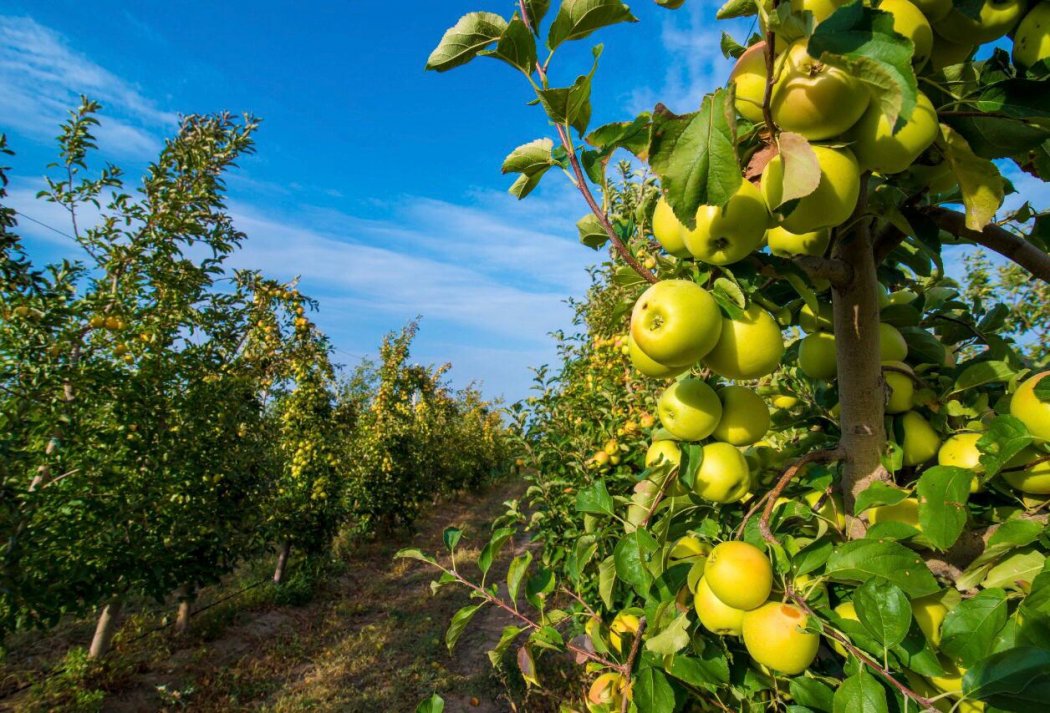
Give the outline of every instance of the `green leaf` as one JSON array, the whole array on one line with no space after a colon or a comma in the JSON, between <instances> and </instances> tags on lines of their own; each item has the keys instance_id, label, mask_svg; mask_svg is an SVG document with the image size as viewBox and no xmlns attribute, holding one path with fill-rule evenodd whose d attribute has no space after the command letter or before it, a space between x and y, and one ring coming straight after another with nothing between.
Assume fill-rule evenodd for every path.
<instances>
[{"instance_id":1,"label":"green leaf","mask_svg":"<svg viewBox=\"0 0 1050 713\"><path fill-rule=\"evenodd\" d=\"M853 600L858 617L867 630L884 646L891 647L902 642L906 637L912 621L912 611L910 602L906 594L897 586L884 579L874 578L864 583L855 593Z\"/></svg>"},{"instance_id":2,"label":"green leaf","mask_svg":"<svg viewBox=\"0 0 1050 713\"><path fill-rule=\"evenodd\" d=\"M993 477L1012 459L1032 443L1033 438L1025 425L1018 419L1012 416L1001 415L994 418L976 444L981 453L980 461L985 470L987 478Z\"/></svg>"},{"instance_id":3,"label":"green leaf","mask_svg":"<svg viewBox=\"0 0 1050 713\"><path fill-rule=\"evenodd\" d=\"M404 558L418 560L430 564L436 564L436 560L432 557L425 555L422 551L417 548L407 548L398 551L394 556L394 559L399 559Z\"/></svg>"},{"instance_id":4,"label":"green leaf","mask_svg":"<svg viewBox=\"0 0 1050 713\"><path fill-rule=\"evenodd\" d=\"M712 288L712 293L717 293L742 310L747 307L747 301L743 291L738 284L724 277L719 277L714 282Z\"/></svg>"},{"instance_id":5,"label":"green leaf","mask_svg":"<svg viewBox=\"0 0 1050 713\"><path fill-rule=\"evenodd\" d=\"M640 596L645 596L653 581L653 576L649 569L648 564L655 552L659 549L659 545L653 537L645 529L638 529L622 538L614 547L615 568L616 574L619 579L631 585Z\"/></svg>"},{"instance_id":6,"label":"green leaf","mask_svg":"<svg viewBox=\"0 0 1050 713\"><path fill-rule=\"evenodd\" d=\"M469 62L490 44L499 40L507 26L506 21L497 14L486 12L472 12L462 17L456 24L445 33L438 45L428 58L425 69L443 72Z\"/></svg>"},{"instance_id":7,"label":"green leaf","mask_svg":"<svg viewBox=\"0 0 1050 713\"><path fill-rule=\"evenodd\" d=\"M453 552L461 538L462 534L462 530L454 527L448 527L443 532L443 541L447 549L451 552Z\"/></svg>"},{"instance_id":8,"label":"green leaf","mask_svg":"<svg viewBox=\"0 0 1050 713\"><path fill-rule=\"evenodd\" d=\"M689 227L694 227L696 210L701 205L725 205L739 188L742 177L736 152L734 110L727 91L719 89L705 97L698 112L681 116L675 115L662 105L658 105L654 113L649 149L650 165L660 179L663 192L679 220Z\"/></svg>"},{"instance_id":9,"label":"green leaf","mask_svg":"<svg viewBox=\"0 0 1050 713\"><path fill-rule=\"evenodd\" d=\"M586 75L579 76L571 87L537 90L537 95L548 116L553 123L570 125L582 134L586 131L591 115L591 106L590 99L592 79L603 47L599 44L594 51L594 63L590 72Z\"/></svg>"},{"instance_id":10,"label":"green leaf","mask_svg":"<svg viewBox=\"0 0 1050 713\"><path fill-rule=\"evenodd\" d=\"M675 702L674 691L663 672L657 668L648 667L639 671L634 678L633 685L634 701L639 713L667 713L675 709Z\"/></svg>"},{"instance_id":11,"label":"green leaf","mask_svg":"<svg viewBox=\"0 0 1050 713\"><path fill-rule=\"evenodd\" d=\"M966 215L966 227L972 230L980 231L991 222L1003 201L1005 193L1004 181L997 167L989 160L976 156L963 136L949 126L943 125L941 127L946 159L959 183Z\"/></svg>"},{"instance_id":12,"label":"green leaf","mask_svg":"<svg viewBox=\"0 0 1050 713\"><path fill-rule=\"evenodd\" d=\"M476 613L485 603L464 606L453 616L445 636L445 642L450 652L452 651L467 625Z\"/></svg>"},{"instance_id":13,"label":"green leaf","mask_svg":"<svg viewBox=\"0 0 1050 713\"><path fill-rule=\"evenodd\" d=\"M944 345L932 334L927 330L913 326L901 326L899 330L907 343L909 359L917 360L923 363L942 365L946 354Z\"/></svg>"},{"instance_id":14,"label":"green leaf","mask_svg":"<svg viewBox=\"0 0 1050 713\"><path fill-rule=\"evenodd\" d=\"M531 552L528 551L514 558L509 567L507 575L508 594L510 601L517 601L519 588L522 580L532 560L532 556Z\"/></svg>"},{"instance_id":15,"label":"green leaf","mask_svg":"<svg viewBox=\"0 0 1050 713\"><path fill-rule=\"evenodd\" d=\"M619 0L563 0L558 12L549 29L547 41L548 47L553 50L566 41L582 39L597 30L610 25L626 22L638 22L631 13L629 7Z\"/></svg>"},{"instance_id":16,"label":"green leaf","mask_svg":"<svg viewBox=\"0 0 1050 713\"><path fill-rule=\"evenodd\" d=\"M582 244L597 250L604 246L610 239L601 222L593 213L588 213L576 223L579 235L579 239Z\"/></svg>"},{"instance_id":17,"label":"green leaf","mask_svg":"<svg viewBox=\"0 0 1050 713\"><path fill-rule=\"evenodd\" d=\"M514 533L514 528L501 528L494 531L491 536L489 541L482 550L478 560L478 565L483 576L486 575L496 557L502 549L506 542L510 540Z\"/></svg>"},{"instance_id":18,"label":"green leaf","mask_svg":"<svg viewBox=\"0 0 1050 713\"><path fill-rule=\"evenodd\" d=\"M442 698L436 694L433 694L430 698L426 699L419 704L416 709L416 713L443 713L444 709L444 702Z\"/></svg>"},{"instance_id":19,"label":"green leaf","mask_svg":"<svg viewBox=\"0 0 1050 713\"><path fill-rule=\"evenodd\" d=\"M990 537L984 551L975 559L957 579L956 585L963 590L974 589L983 579L997 560L1010 551L1030 544L1038 538L1044 527L1040 523L1029 520L1009 520L1001 525Z\"/></svg>"},{"instance_id":20,"label":"green leaf","mask_svg":"<svg viewBox=\"0 0 1050 713\"><path fill-rule=\"evenodd\" d=\"M681 613L664 629L658 634L648 639L645 645L647 650L657 655L666 656L674 655L688 645L690 638L689 633L690 623L687 613Z\"/></svg>"},{"instance_id":21,"label":"green leaf","mask_svg":"<svg viewBox=\"0 0 1050 713\"><path fill-rule=\"evenodd\" d=\"M885 690L874 677L862 667L857 673L845 679L835 692L833 699L833 713L888 713L888 704Z\"/></svg>"},{"instance_id":22,"label":"green leaf","mask_svg":"<svg viewBox=\"0 0 1050 713\"><path fill-rule=\"evenodd\" d=\"M503 174L514 172L529 175L542 174L556 164L552 158L553 142L548 138L541 138L518 147L507 156L502 165L501 170Z\"/></svg>"},{"instance_id":23,"label":"green leaf","mask_svg":"<svg viewBox=\"0 0 1050 713\"><path fill-rule=\"evenodd\" d=\"M512 195L519 200L524 198L532 192L539 184L543 174L538 174L530 175L522 174L514 181L508 191Z\"/></svg>"},{"instance_id":24,"label":"green leaf","mask_svg":"<svg viewBox=\"0 0 1050 713\"><path fill-rule=\"evenodd\" d=\"M988 589L980 592L974 597L964 600L948 612L942 625L940 651L958 660L962 667L968 668L984 657L991 648L996 635L1006 623L1008 613L1006 594L1002 589Z\"/></svg>"},{"instance_id":25,"label":"green leaf","mask_svg":"<svg viewBox=\"0 0 1050 713\"><path fill-rule=\"evenodd\" d=\"M891 14L863 6L859 1L840 8L818 25L808 43L809 54L828 63L841 65L869 88L873 101L877 102L890 125L894 125L900 117L909 118L917 100L917 82L911 63L913 48L910 42L893 31L893 19Z\"/></svg>"},{"instance_id":26,"label":"green leaf","mask_svg":"<svg viewBox=\"0 0 1050 713\"><path fill-rule=\"evenodd\" d=\"M550 0L525 0L526 12L529 19L529 24L537 31L540 24L548 12L550 5Z\"/></svg>"},{"instance_id":27,"label":"green leaf","mask_svg":"<svg viewBox=\"0 0 1050 713\"><path fill-rule=\"evenodd\" d=\"M1050 678L1045 674L1050 668L1050 651L1031 647L1018 647L994 654L978 662L967 670L962 682L962 688L967 697L982 700L999 709L1011 711L1032 711L1043 710L1050 699Z\"/></svg>"},{"instance_id":28,"label":"green leaf","mask_svg":"<svg viewBox=\"0 0 1050 713\"><path fill-rule=\"evenodd\" d=\"M690 443L682 448L682 462L680 463L678 479L681 484L690 490L694 487L696 475L703 462L703 445L696 443Z\"/></svg>"},{"instance_id":29,"label":"green leaf","mask_svg":"<svg viewBox=\"0 0 1050 713\"><path fill-rule=\"evenodd\" d=\"M578 491L576 501L576 510L580 512L612 516L614 512L613 500L602 480L597 480L589 486Z\"/></svg>"},{"instance_id":30,"label":"green leaf","mask_svg":"<svg viewBox=\"0 0 1050 713\"><path fill-rule=\"evenodd\" d=\"M613 596L616 579L616 565L614 556L610 555L599 564L599 595L607 608L611 609L613 605Z\"/></svg>"},{"instance_id":31,"label":"green leaf","mask_svg":"<svg viewBox=\"0 0 1050 713\"><path fill-rule=\"evenodd\" d=\"M709 642L700 657L687 656L679 654L673 657L667 667L667 672L678 679L692 685L713 690L728 683L730 679L728 660L720 647Z\"/></svg>"},{"instance_id":32,"label":"green leaf","mask_svg":"<svg viewBox=\"0 0 1050 713\"><path fill-rule=\"evenodd\" d=\"M516 14L507 26L497 42L495 49L482 51L479 55L496 58L503 61L527 75L531 75L537 63L537 54L535 38L520 18Z\"/></svg>"},{"instance_id":33,"label":"green leaf","mask_svg":"<svg viewBox=\"0 0 1050 713\"><path fill-rule=\"evenodd\" d=\"M727 0L716 13L716 19L722 20L755 15L759 12L756 0Z\"/></svg>"},{"instance_id":34,"label":"green leaf","mask_svg":"<svg viewBox=\"0 0 1050 713\"><path fill-rule=\"evenodd\" d=\"M1035 397L1040 401L1046 403L1050 403L1050 378L1044 378L1037 382L1033 390Z\"/></svg>"},{"instance_id":35,"label":"green leaf","mask_svg":"<svg viewBox=\"0 0 1050 713\"><path fill-rule=\"evenodd\" d=\"M649 135L651 123L651 117L647 112L640 115L630 122L619 122L606 124L592 131L586 138L587 143L601 150L603 154L607 155L617 148L624 148L642 160L646 160L648 156Z\"/></svg>"},{"instance_id":36,"label":"green leaf","mask_svg":"<svg viewBox=\"0 0 1050 713\"><path fill-rule=\"evenodd\" d=\"M855 515L859 515L866 510L874 506L898 504L908 497L908 493L900 488L876 481L859 494L855 503Z\"/></svg>"},{"instance_id":37,"label":"green leaf","mask_svg":"<svg viewBox=\"0 0 1050 713\"><path fill-rule=\"evenodd\" d=\"M826 572L829 577L841 581L865 582L874 577L880 577L897 585L911 598L919 597L938 592L940 588L922 559L913 551L896 542L882 542L866 539L862 539L846 543L831 554L826 565Z\"/></svg>"},{"instance_id":38,"label":"green leaf","mask_svg":"<svg viewBox=\"0 0 1050 713\"><path fill-rule=\"evenodd\" d=\"M498 667L506 651L513 642L524 630L516 626L511 625L504 627L500 638L495 647L486 653L493 667Z\"/></svg>"},{"instance_id":39,"label":"green leaf","mask_svg":"<svg viewBox=\"0 0 1050 713\"><path fill-rule=\"evenodd\" d=\"M976 155L988 159L1008 158L1039 148L1050 136L1050 128L1047 121L1050 116L1050 93L1045 91L1045 82L1012 77L983 87L974 107L983 115L964 116L947 114L944 121L965 138Z\"/></svg>"},{"instance_id":40,"label":"green leaf","mask_svg":"<svg viewBox=\"0 0 1050 713\"><path fill-rule=\"evenodd\" d=\"M1002 587L1017 587L1019 583L1029 586L1038 575L1043 571L1047 558L1044 554L1035 549L1029 548L1007 556L990 570L981 584L983 588L988 589Z\"/></svg>"},{"instance_id":41,"label":"green leaf","mask_svg":"<svg viewBox=\"0 0 1050 713\"><path fill-rule=\"evenodd\" d=\"M778 136L777 144L784 168L783 193L780 204L770 207L776 209L790 201L805 197L813 193L818 187L821 177L821 168L813 148L803 136L790 132L783 132Z\"/></svg>"},{"instance_id":42,"label":"green leaf","mask_svg":"<svg viewBox=\"0 0 1050 713\"><path fill-rule=\"evenodd\" d=\"M1032 582L1031 591L1018 607L1015 619L1020 624L1018 634L1018 642L1033 645L1050 651L1050 572L1044 572L1036 577Z\"/></svg>"},{"instance_id":43,"label":"green leaf","mask_svg":"<svg viewBox=\"0 0 1050 713\"><path fill-rule=\"evenodd\" d=\"M829 712L833 711L833 703L834 691L827 685L813 678L799 677L790 678L789 689L792 697L798 704L813 710Z\"/></svg>"},{"instance_id":44,"label":"green leaf","mask_svg":"<svg viewBox=\"0 0 1050 713\"><path fill-rule=\"evenodd\" d=\"M915 488L919 496L919 521L924 537L936 548L944 552L954 544L965 528L967 517L967 506L973 475L970 470L951 466L935 466L924 471Z\"/></svg>"},{"instance_id":45,"label":"green leaf","mask_svg":"<svg viewBox=\"0 0 1050 713\"><path fill-rule=\"evenodd\" d=\"M1004 361L983 361L967 366L959 375L954 386L953 393L960 393L988 383L1007 382L1017 372Z\"/></svg>"}]
</instances>

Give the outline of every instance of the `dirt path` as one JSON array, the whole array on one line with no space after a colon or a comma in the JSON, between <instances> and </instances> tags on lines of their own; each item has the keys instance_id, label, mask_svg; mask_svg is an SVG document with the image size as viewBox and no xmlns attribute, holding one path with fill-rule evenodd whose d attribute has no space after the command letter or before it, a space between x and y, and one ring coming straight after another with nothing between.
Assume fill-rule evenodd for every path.
<instances>
[{"instance_id":1,"label":"dirt path","mask_svg":"<svg viewBox=\"0 0 1050 713\"><path fill-rule=\"evenodd\" d=\"M463 528L462 552L476 557L478 547L486 542L491 521L504 511L503 501L519 496L524 487L519 481L497 484L481 494L439 504L419 522L417 534L397 541L363 543L348 559L346 572L327 586L306 606L273 608L252 612L246 620L226 628L212 641L188 641L165 658L130 675L107 698L103 710L117 712L169 710L220 711L340 711L365 713L414 711L418 702L435 691L444 697L448 713L468 712L491 713L518 710L505 693L507 683L491 670L486 651L494 646L510 618L495 608L481 610L450 657L443 635L453 613L470 601L463 588L449 586L432 595L430 585L435 571L413 560L392 561L393 554L402 547L417 547L429 553L442 552L441 533L450 524ZM501 578L511 557L523 551L525 540L520 536L510 543L492 573Z\"/></svg>"}]
</instances>

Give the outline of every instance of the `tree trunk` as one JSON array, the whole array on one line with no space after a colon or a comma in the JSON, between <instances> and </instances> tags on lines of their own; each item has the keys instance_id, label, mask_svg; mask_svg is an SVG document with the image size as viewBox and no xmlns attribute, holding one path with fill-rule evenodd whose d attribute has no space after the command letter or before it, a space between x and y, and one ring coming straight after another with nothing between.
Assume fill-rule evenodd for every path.
<instances>
[{"instance_id":1,"label":"tree trunk","mask_svg":"<svg viewBox=\"0 0 1050 713\"><path fill-rule=\"evenodd\" d=\"M886 439L884 424L885 388L881 367L879 343L879 312L876 268L869 222L860 220L846 233L838 235L833 254L852 268L853 276L847 285L833 290L834 326L837 357L837 380L840 406L841 446L845 454L841 487L847 513L852 513L856 496L876 480L889 480L889 475L880 462ZM852 537L863 535L863 524L851 519L849 530ZM863 195L855 216L863 210Z\"/></svg>"},{"instance_id":2,"label":"tree trunk","mask_svg":"<svg viewBox=\"0 0 1050 713\"><path fill-rule=\"evenodd\" d=\"M89 659L99 659L109 651L120 617L123 604L122 599L114 599L102 609L97 623L96 630L89 649Z\"/></svg>"},{"instance_id":3,"label":"tree trunk","mask_svg":"<svg viewBox=\"0 0 1050 713\"><path fill-rule=\"evenodd\" d=\"M178 602L177 614L174 626L174 631L176 636L180 636L188 632L191 612L191 605L196 597L188 586L182 586L176 591L176 595Z\"/></svg>"},{"instance_id":4,"label":"tree trunk","mask_svg":"<svg viewBox=\"0 0 1050 713\"><path fill-rule=\"evenodd\" d=\"M273 577L273 582L280 585L283 579L291 548L291 541L285 541L281 547L278 557L277 563Z\"/></svg>"}]
</instances>

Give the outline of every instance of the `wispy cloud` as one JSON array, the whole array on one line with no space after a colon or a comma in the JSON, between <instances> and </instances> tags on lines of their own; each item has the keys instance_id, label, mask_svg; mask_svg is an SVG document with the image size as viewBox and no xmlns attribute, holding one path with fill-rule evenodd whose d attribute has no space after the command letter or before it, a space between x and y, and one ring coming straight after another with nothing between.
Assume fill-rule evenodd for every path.
<instances>
[{"instance_id":1,"label":"wispy cloud","mask_svg":"<svg viewBox=\"0 0 1050 713\"><path fill-rule=\"evenodd\" d=\"M108 108L97 133L99 140L119 155L142 158L155 154L161 145L160 136L176 124L177 115L160 109L135 86L118 77L70 47L62 35L26 17L0 16L0 111L0 124L39 140L50 140L54 135L56 126L79 101L79 95L84 94L102 102Z\"/></svg>"}]
</instances>

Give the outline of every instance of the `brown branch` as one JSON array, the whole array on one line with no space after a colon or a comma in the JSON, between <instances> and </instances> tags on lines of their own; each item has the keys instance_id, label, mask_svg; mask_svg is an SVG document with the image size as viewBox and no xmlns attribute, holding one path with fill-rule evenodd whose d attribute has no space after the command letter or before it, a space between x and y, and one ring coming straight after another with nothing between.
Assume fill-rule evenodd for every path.
<instances>
[{"instance_id":1,"label":"brown branch","mask_svg":"<svg viewBox=\"0 0 1050 713\"><path fill-rule=\"evenodd\" d=\"M775 78L775 52L776 36L774 31L767 28L765 54L765 64L767 74L762 108L764 120L771 138L778 134L778 128L772 116L771 107L771 102ZM771 10L775 13L779 4L779 0L773 0Z\"/></svg>"},{"instance_id":2,"label":"brown branch","mask_svg":"<svg viewBox=\"0 0 1050 713\"><path fill-rule=\"evenodd\" d=\"M1022 237L992 223L978 232L967 227L965 215L956 211L936 206L928 206L921 211L929 217L941 228L955 235L988 248L1011 260L1027 270L1034 276L1050 284L1050 256Z\"/></svg>"},{"instance_id":3,"label":"brown branch","mask_svg":"<svg viewBox=\"0 0 1050 713\"><path fill-rule=\"evenodd\" d=\"M833 286L840 287L848 284L853 279L853 269L846 263L837 259L806 255L799 255L792 258L793 263L813 279L827 279Z\"/></svg>"},{"instance_id":4,"label":"brown branch","mask_svg":"<svg viewBox=\"0 0 1050 713\"><path fill-rule=\"evenodd\" d=\"M789 467L785 471L777 483L763 498L765 505L759 523L759 529L764 539L771 544L776 544L777 542L769 527L769 522L777 500L788 485L804 467L812 463L825 463L839 459L844 455L841 449L837 447L833 449L811 452L803 456ZM757 509L757 505L748 513L740 527L741 533L749 519Z\"/></svg>"},{"instance_id":5,"label":"brown branch","mask_svg":"<svg viewBox=\"0 0 1050 713\"><path fill-rule=\"evenodd\" d=\"M907 237L903 231L891 224L887 224L886 228L880 232L875 238L873 251L876 266L880 265Z\"/></svg>"},{"instance_id":6,"label":"brown branch","mask_svg":"<svg viewBox=\"0 0 1050 713\"><path fill-rule=\"evenodd\" d=\"M645 630L647 622L644 616L640 618L638 627L634 635L634 639L632 645L627 661L621 669L624 677L628 679L630 678L634 663L639 652L643 634ZM630 701L630 697L626 693L622 696L621 713L627 713Z\"/></svg>"}]
</instances>

